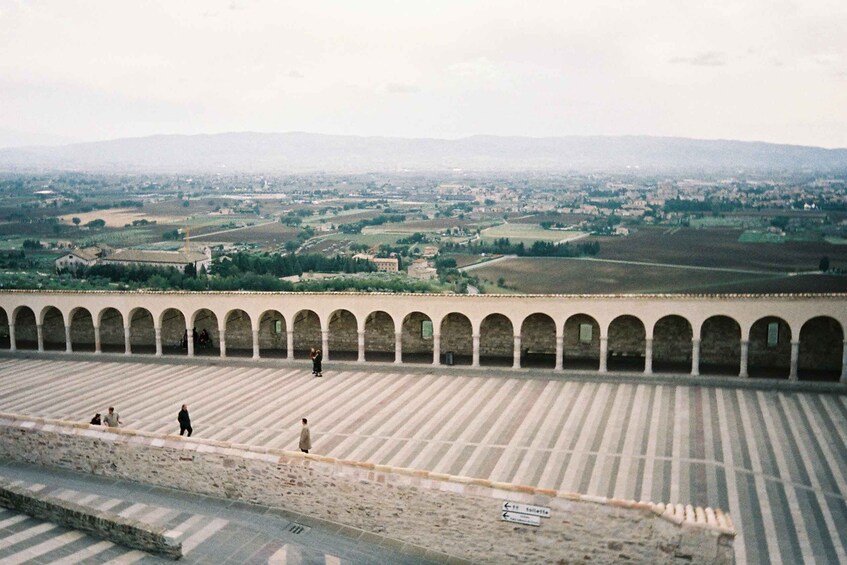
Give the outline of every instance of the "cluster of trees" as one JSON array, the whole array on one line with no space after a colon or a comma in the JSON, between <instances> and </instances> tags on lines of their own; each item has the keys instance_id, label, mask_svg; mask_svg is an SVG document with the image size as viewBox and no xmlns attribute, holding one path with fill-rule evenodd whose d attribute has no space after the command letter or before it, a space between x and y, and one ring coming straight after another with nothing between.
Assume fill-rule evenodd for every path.
<instances>
[{"instance_id":1,"label":"cluster of trees","mask_svg":"<svg viewBox=\"0 0 847 565\"><path fill-rule=\"evenodd\" d=\"M489 245L481 242L473 243L467 245L451 243L447 243L442 246L442 252L473 254L491 254L514 255L525 257L567 257L594 256L598 254L600 249L599 242L593 241L574 244L567 243L559 244L553 242L535 241L528 247L522 242L513 245L508 238L499 238Z\"/></svg>"},{"instance_id":2,"label":"cluster of trees","mask_svg":"<svg viewBox=\"0 0 847 565\"><path fill-rule=\"evenodd\" d=\"M301 275L305 272L339 272L348 273L371 272L377 270L371 262L340 255L333 257L328 257L318 254L292 254L286 255L266 253L258 254L240 252L233 255L224 257L215 261L214 272L218 277L240 276L252 273L259 275L271 275L275 277L282 277L296 275Z\"/></svg>"},{"instance_id":3,"label":"cluster of trees","mask_svg":"<svg viewBox=\"0 0 847 565\"><path fill-rule=\"evenodd\" d=\"M373 218L363 220L350 224L344 224L339 226L339 230L344 233L349 233L351 234L360 233L364 227L381 225L387 223L401 223L405 221L406 217L404 214L381 214Z\"/></svg>"},{"instance_id":4,"label":"cluster of trees","mask_svg":"<svg viewBox=\"0 0 847 565\"><path fill-rule=\"evenodd\" d=\"M0 253L0 268L5 269L29 269L35 267L35 262L32 260L27 258L25 253L22 251L4 251Z\"/></svg>"}]
</instances>

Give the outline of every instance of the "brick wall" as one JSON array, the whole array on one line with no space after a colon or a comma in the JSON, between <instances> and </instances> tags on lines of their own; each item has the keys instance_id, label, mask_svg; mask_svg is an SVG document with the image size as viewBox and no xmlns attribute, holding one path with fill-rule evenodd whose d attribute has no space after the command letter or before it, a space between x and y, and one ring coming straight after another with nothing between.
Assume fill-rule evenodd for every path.
<instances>
[{"instance_id":1,"label":"brick wall","mask_svg":"<svg viewBox=\"0 0 847 565\"><path fill-rule=\"evenodd\" d=\"M325 457L209 441L95 427L0 414L0 456L14 460L181 489L189 492L278 507L358 528L476 562L491 563L692 563L732 563L734 531L729 516L706 509L607 499L419 471L337 460ZM544 506L552 512L538 527L519 525L501 520L503 501Z\"/></svg>"},{"instance_id":2,"label":"brick wall","mask_svg":"<svg viewBox=\"0 0 847 565\"><path fill-rule=\"evenodd\" d=\"M549 316L541 314L533 314L526 319L523 324L521 330L521 345L524 350L528 350L532 353L536 353L555 354L556 348L556 330L555 323Z\"/></svg>"},{"instance_id":3,"label":"brick wall","mask_svg":"<svg viewBox=\"0 0 847 565\"><path fill-rule=\"evenodd\" d=\"M599 359L600 351L600 330L599 325L592 317L581 314L570 317L566 322L564 329L564 355L566 358L593 359ZM579 330L581 324L590 324L592 328L590 341L582 342L580 339L580 334Z\"/></svg>"},{"instance_id":4,"label":"brick wall","mask_svg":"<svg viewBox=\"0 0 847 565\"><path fill-rule=\"evenodd\" d=\"M355 317L348 310L340 310L335 312L330 316L329 323L329 346L330 356L334 352L358 352L358 329Z\"/></svg>"},{"instance_id":5,"label":"brick wall","mask_svg":"<svg viewBox=\"0 0 847 565\"><path fill-rule=\"evenodd\" d=\"M494 314L486 317L482 322L480 326L480 356L505 357L512 357L514 348L514 329L510 320L502 314Z\"/></svg>"},{"instance_id":6,"label":"brick wall","mask_svg":"<svg viewBox=\"0 0 847 565\"><path fill-rule=\"evenodd\" d=\"M619 354L633 356L644 355L645 349L645 341L646 333L642 322L637 317L626 315L619 317L612 321L608 331L608 349L610 354Z\"/></svg>"},{"instance_id":7,"label":"brick wall","mask_svg":"<svg viewBox=\"0 0 847 565\"><path fill-rule=\"evenodd\" d=\"M366 350L376 352L395 352L395 324L391 317L385 312L379 311L373 313L366 318L365 329L365 334Z\"/></svg>"},{"instance_id":8,"label":"brick wall","mask_svg":"<svg viewBox=\"0 0 847 565\"><path fill-rule=\"evenodd\" d=\"M465 316L460 314L452 313L445 317L442 321L441 325L440 340L441 352L446 352L451 351L458 355L472 356L473 352L472 327L470 320Z\"/></svg>"},{"instance_id":9,"label":"brick wall","mask_svg":"<svg viewBox=\"0 0 847 565\"><path fill-rule=\"evenodd\" d=\"M791 347L791 340L790 329L784 321L773 317L766 317L756 322L752 327L750 333L748 362L750 367L784 368L786 376L790 365ZM772 322L778 323L778 342L773 346L769 346L767 342L768 324Z\"/></svg>"},{"instance_id":10,"label":"brick wall","mask_svg":"<svg viewBox=\"0 0 847 565\"><path fill-rule=\"evenodd\" d=\"M690 362L692 354L692 343L693 331L688 321L679 316L668 316L658 321L653 332L653 361L659 360L677 362Z\"/></svg>"},{"instance_id":11,"label":"brick wall","mask_svg":"<svg viewBox=\"0 0 847 565\"><path fill-rule=\"evenodd\" d=\"M414 312L406 316L402 324L402 353L421 353L432 352L433 342L431 338L423 339L421 331L421 323L425 320L430 320L427 316L418 312Z\"/></svg>"}]
</instances>

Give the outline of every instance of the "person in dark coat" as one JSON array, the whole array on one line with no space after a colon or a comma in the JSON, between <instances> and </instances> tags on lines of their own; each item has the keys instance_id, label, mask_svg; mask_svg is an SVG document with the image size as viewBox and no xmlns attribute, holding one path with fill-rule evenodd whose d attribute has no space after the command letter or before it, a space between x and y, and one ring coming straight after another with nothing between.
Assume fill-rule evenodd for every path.
<instances>
[{"instance_id":1,"label":"person in dark coat","mask_svg":"<svg viewBox=\"0 0 847 565\"><path fill-rule=\"evenodd\" d=\"M322 377L322 364L321 366L322 358L322 353L320 349L313 349L310 356L312 360L313 364L313 369L312 373L317 377Z\"/></svg>"},{"instance_id":2,"label":"person in dark coat","mask_svg":"<svg viewBox=\"0 0 847 565\"><path fill-rule=\"evenodd\" d=\"M187 431L187 437L191 437L193 431L191 426L189 414L188 410L187 405L183 404L180 411L178 415L178 421L180 425L180 437Z\"/></svg>"},{"instance_id":3,"label":"person in dark coat","mask_svg":"<svg viewBox=\"0 0 847 565\"><path fill-rule=\"evenodd\" d=\"M101 413L96 413L89 423L92 425L102 425L101 417Z\"/></svg>"}]
</instances>

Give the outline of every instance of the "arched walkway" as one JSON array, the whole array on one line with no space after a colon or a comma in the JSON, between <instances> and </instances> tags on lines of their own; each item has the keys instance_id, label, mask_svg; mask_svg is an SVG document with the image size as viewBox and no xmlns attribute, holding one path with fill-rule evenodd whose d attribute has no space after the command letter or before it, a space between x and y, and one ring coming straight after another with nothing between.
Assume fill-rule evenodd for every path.
<instances>
[{"instance_id":1,"label":"arched walkway","mask_svg":"<svg viewBox=\"0 0 847 565\"><path fill-rule=\"evenodd\" d=\"M727 316L719 315L707 318L702 324L700 332L700 361L699 368L701 374L722 375L739 375L740 369L741 347L741 329L739 323Z\"/></svg>"},{"instance_id":2,"label":"arched walkway","mask_svg":"<svg viewBox=\"0 0 847 565\"><path fill-rule=\"evenodd\" d=\"M567 319L564 326L563 342L563 367L569 369L598 370L600 365L600 326L594 318L585 314L576 314Z\"/></svg>"},{"instance_id":3,"label":"arched walkway","mask_svg":"<svg viewBox=\"0 0 847 565\"><path fill-rule=\"evenodd\" d=\"M285 358L287 354L287 326L283 315L279 312L275 310L270 310L262 313L260 317L259 330L259 338L260 356L271 358Z\"/></svg>"},{"instance_id":4,"label":"arched walkway","mask_svg":"<svg viewBox=\"0 0 847 565\"><path fill-rule=\"evenodd\" d=\"M358 359L358 328L357 321L354 315L347 310L336 310L329 316L328 325L328 340L329 358L333 360L352 360L354 361Z\"/></svg>"},{"instance_id":5,"label":"arched walkway","mask_svg":"<svg viewBox=\"0 0 847 565\"><path fill-rule=\"evenodd\" d=\"M826 316L821 316L809 320L801 327L799 340L798 375L799 380L826 381L838 382L842 371L842 366L844 334L840 324L833 318Z\"/></svg>"},{"instance_id":6,"label":"arched walkway","mask_svg":"<svg viewBox=\"0 0 847 565\"><path fill-rule=\"evenodd\" d=\"M216 314L210 310L203 308L194 313L192 317L192 329L197 332L197 337L194 343L194 352L195 356L220 356L220 336L218 319ZM201 343L201 336L205 330L209 337L208 343Z\"/></svg>"},{"instance_id":7,"label":"arched walkway","mask_svg":"<svg viewBox=\"0 0 847 565\"><path fill-rule=\"evenodd\" d=\"M317 314L310 310L300 310L294 317L293 326L294 336L294 357L300 359L309 359L310 348L317 348L322 347L322 335L321 331L320 320Z\"/></svg>"},{"instance_id":8,"label":"arched walkway","mask_svg":"<svg viewBox=\"0 0 847 565\"><path fill-rule=\"evenodd\" d=\"M372 361L391 362L395 361L395 324L393 319L390 315L383 311L376 311L369 314L365 320L365 357L366 361Z\"/></svg>"},{"instance_id":9,"label":"arched walkway","mask_svg":"<svg viewBox=\"0 0 847 565\"><path fill-rule=\"evenodd\" d=\"M14 319L16 348L19 350L38 350L38 344L37 323L35 313L27 306L17 308L13 315Z\"/></svg>"},{"instance_id":10,"label":"arched walkway","mask_svg":"<svg viewBox=\"0 0 847 565\"><path fill-rule=\"evenodd\" d=\"M616 318L610 323L608 333L608 346L607 367L608 371L644 371L645 365L646 339L646 330L641 320L631 315L623 315Z\"/></svg>"},{"instance_id":11,"label":"arched walkway","mask_svg":"<svg viewBox=\"0 0 847 565\"><path fill-rule=\"evenodd\" d=\"M788 378L790 373L791 343L792 338L790 328L786 322L780 318L770 316L757 320L750 329L748 361L748 372L750 377L771 378Z\"/></svg>"},{"instance_id":12,"label":"arched walkway","mask_svg":"<svg viewBox=\"0 0 847 565\"><path fill-rule=\"evenodd\" d=\"M50 306L43 311L42 331L43 341L43 346L45 351L65 351L67 347L64 316L57 308Z\"/></svg>"},{"instance_id":13,"label":"arched walkway","mask_svg":"<svg viewBox=\"0 0 847 565\"><path fill-rule=\"evenodd\" d=\"M442 319L440 327L440 349L439 354L442 363L458 365L471 365L473 360L473 332L471 323L467 316L457 313L450 313Z\"/></svg>"},{"instance_id":14,"label":"arched walkway","mask_svg":"<svg viewBox=\"0 0 847 565\"><path fill-rule=\"evenodd\" d=\"M693 329L689 321L680 315L670 315L657 320L653 330L652 357L652 368L654 372L691 373Z\"/></svg>"},{"instance_id":15,"label":"arched walkway","mask_svg":"<svg viewBox=\"0 0 847 565\"><path fill-rule=\"evenodd\" d=\"M514 330L511 320L502 314L490 314L483 319L480 325L480 365L505 366L512 366L514 359Z\"/></svg>"},{"instance_id":16,"label":"arched walkway","mask_svg":"<svg viewBox=\"0 0 847 565\"><path fill-rule=\"evenodd\" d=\"M551 368L555 367L556 357L556 325L553 319L546 314L536 313L527 317L523 322L521 328L521 358L520 362L522 367L538 367Z\"/></svg>"},{"instance_id":17,"label":"arched walkway","mask_svg":"<svg viewBox=\"0 0 847 565\"><path fill-rule=\"evenodd\" d=\"M405 317L401 325L402 337L402 345L401 350L403 363L433 363L433 329L432 320L426 315L420 312L412 312Z\"/></svg>"},{"instance_id":18,"label":"arched walkway","mask_svg":"<svg viewBox=\"0 0 847 565\"><path fill-rule=\"evenodd\" d=\"M155 354L156 352L154 321L152 314L146 309L142 308L136 308L130 314L130 353L135 354Z\"/></svg>"},{"instance_id":19,"label":"arched walkway","mask_svg":"<svg viewBox=\"0 0 847 565\"><path fill-rule=\"evenodd\" d=\"M84 308L77 308L72 311L70 315L70 334L72 350L76 352L95 352L95 339L93 318L90 312Z\"/></svg>"},{"instance_id":20,"label":"arched walkway","mask_svg":"<svg viewBox=\"0 0 847 565\"><path fill-rule=\"evenodd\" d=\"M101 348L101 352L108 353L125 353L124 319L122 314L114 308L106 308L100 312L99 328Z\"/></svg>"},{"instance_id":21,"label":"arched walkway","mask_svg":"<svg viewBox=\"0 0 847 565\"><path fill-rule=\"evenodd\" d=\"M249 315L244 311L240 309L230 311L226 316L224 340L219 343L225 342L226 349L225 356L242 357L252 357L253 353L253 344L252 323Z\"/></svg>"},{"instance_id":22,"label":"arched walkway","mask_svg":"<svg viewBox=\"0 0 847 565\"><path fill-rule=\"evenodd\" d=\"M162 351L164 355L187 355L188 350L187 345L188 334L186 330L186 321L185 316L182 311L173 308L169 308L164 311L161 316L161 331Z\"/></svg>"}]
</instances>

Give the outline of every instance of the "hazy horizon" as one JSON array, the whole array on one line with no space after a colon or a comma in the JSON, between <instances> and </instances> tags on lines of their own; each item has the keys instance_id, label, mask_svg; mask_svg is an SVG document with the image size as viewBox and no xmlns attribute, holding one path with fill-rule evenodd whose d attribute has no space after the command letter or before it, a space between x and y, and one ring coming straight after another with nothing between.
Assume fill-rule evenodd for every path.
<instances>
[{"instance_id":1,"label":"hazy horizon","mask_svg":"<svg viewBox=\"0 0 847 565\"><path fill-rule=\"evenodd\" d=\"M0 146L89 142L155 135L210 135L229 132L283 132L452 140L478 135L531 137L604 136L626 135L748 141L832 148L847 146L847 4L831 0L692 3L667 0L587 3L486 1L412 3L374 0L353 4L337 1L305 3L235 0L135 3L0 0Z\"/></svg>"}]
</instances>

